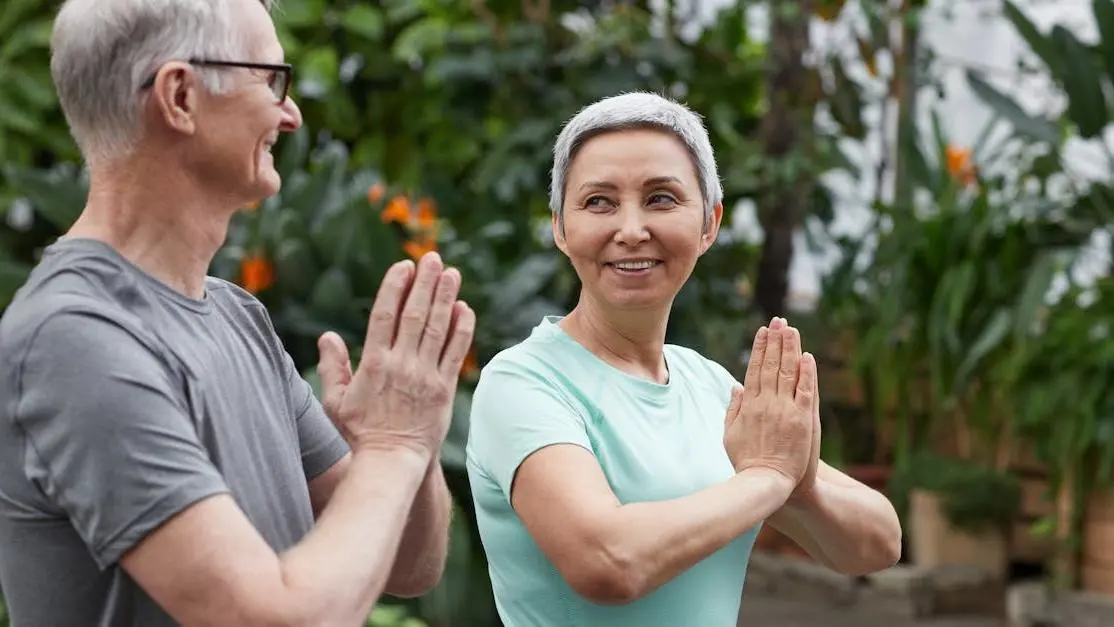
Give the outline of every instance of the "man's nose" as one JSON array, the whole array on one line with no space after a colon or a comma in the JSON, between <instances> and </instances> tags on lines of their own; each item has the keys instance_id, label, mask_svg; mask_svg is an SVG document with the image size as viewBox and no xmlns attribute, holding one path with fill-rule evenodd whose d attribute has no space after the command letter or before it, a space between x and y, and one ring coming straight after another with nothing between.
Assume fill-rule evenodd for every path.
<instances>
[{"instance_id":1,"label":"man's nose","mask_svg":"<svg viewBox=\"0 0 1114 627\"><path fill-rule=\"evenodd\" d=\"M295 131L301 127L303 123L303 119L300 110L292 97L287 97L281 105L283 110L284 116L282 122L281 129L285 131L291 132Z\"/></svg>"}]
</instances>

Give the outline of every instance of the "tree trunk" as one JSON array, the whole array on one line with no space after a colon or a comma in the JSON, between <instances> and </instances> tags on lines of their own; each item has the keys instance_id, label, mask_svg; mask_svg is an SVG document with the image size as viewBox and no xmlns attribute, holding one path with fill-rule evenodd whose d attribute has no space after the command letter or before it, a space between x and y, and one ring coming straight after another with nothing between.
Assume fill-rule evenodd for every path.
<instances>
[{"instance_id":1,"label":"tree trunk","mask_svg":"<svg viewBox=\"0 0 1114 627\"><path fill-rule=\"evenodd\" d=\"M776 164L767 171L766 184L758 199L758 219L764 230L764 240L755 288L756 303L766 317L785 315L787 305L789 268L793 255L793 237L812 193L813 179L804 154L811 146L812 120L814 105L807 97L809 76L804 57L809 45L808 19L812 8L812 0L771 0L768 4L771 21L766 78L766 86L769 109L761 124L760 137L768 164ZM784 167L794 161L794 167Z\"/></svg>"}]
</instances>

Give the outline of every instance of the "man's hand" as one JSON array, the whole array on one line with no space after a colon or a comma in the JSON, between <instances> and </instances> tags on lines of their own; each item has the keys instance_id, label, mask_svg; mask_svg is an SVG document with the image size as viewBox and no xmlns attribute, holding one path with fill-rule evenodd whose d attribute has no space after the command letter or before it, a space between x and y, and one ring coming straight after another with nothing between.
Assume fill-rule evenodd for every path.
<instances>
[{"instance_id":1,"label":"man's hand","mask_svg":"<svg viewBox=\"0 0 1114 627\"><path fill-rule=\"evenodd\" d=\"M724 445L737 471L756 469L770 471L786 480L789 492L798 486L810 467L813 436L813 400L815 396L816 367L811 355L801 355L798 334L776 318L770 328L762 327L756 335L742 390L733 392L732 402L725 419Z\"/></svg>"},{"instance_id":2,"label":"man's hand","mask_svg":"<svg viewBox=\"0 0 1114 627\"><path fill-rule=\"evenodd\" d=\"M355 373L351 369L347 348L336 333L325 333L319 340L320 360L318 369L321 380L323 407L353 449L405 446L434 457L446 435L451 419L451 409L460 369L472 341L476 316L466 304L457 300L461 279L457 269L445 269L437 253L426 254L416 266L408 260L394 264L386 273L371 311L361 361Z\"/></svg>"}]
</instances>

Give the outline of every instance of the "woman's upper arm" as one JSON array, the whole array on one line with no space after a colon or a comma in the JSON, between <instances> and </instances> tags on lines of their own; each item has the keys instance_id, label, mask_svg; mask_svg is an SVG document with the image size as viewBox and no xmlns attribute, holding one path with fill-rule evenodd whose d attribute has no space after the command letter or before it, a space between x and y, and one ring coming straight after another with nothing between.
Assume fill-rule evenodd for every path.
<instances>
[{"instance_id":1,"label":"woman's upper arm","mask_svg":"<svg viewBox=\"0 0 1114 627\"><path fill-rule=\"evenodd\" d=\"M595 456L581 413L550 380L530 373L498 365L488 366L482 377L473 401L468 448L470 460L495 481L541 550L575 589L609 574L602 526L609 512L616 510L620 504Z\"/></svg>"}]
</instances>

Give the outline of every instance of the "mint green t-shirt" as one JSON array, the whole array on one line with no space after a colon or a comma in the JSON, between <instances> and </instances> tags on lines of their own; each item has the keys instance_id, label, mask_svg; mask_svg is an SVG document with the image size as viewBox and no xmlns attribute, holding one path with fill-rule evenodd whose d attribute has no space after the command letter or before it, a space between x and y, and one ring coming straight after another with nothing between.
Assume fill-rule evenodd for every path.
<instances>
[{"instance_id":1,"label":"mint green t-shirt","mask_svg":"<svg viewBox=\"0 0 1114 627\"><path fill-rule=\"evenodd\" d=\"M758 526L648 595L625 605L598 605L575 593L540 549L509 503L509 488L519 465L527 456L545 446L561 443L580 445L594 454L621 503L668 500L684 496L729 479L735 473L722 444L724 417L735 380L723 367L691 350L670 344L664 347L670 382L661 384L630 376L608 365L562 331L556 317L546 317L525 341L498 354L483 370L473 400L467 448L467 468L498 610L505 627L735 627L748 563Z\"/></svg>"}]
</instances>

